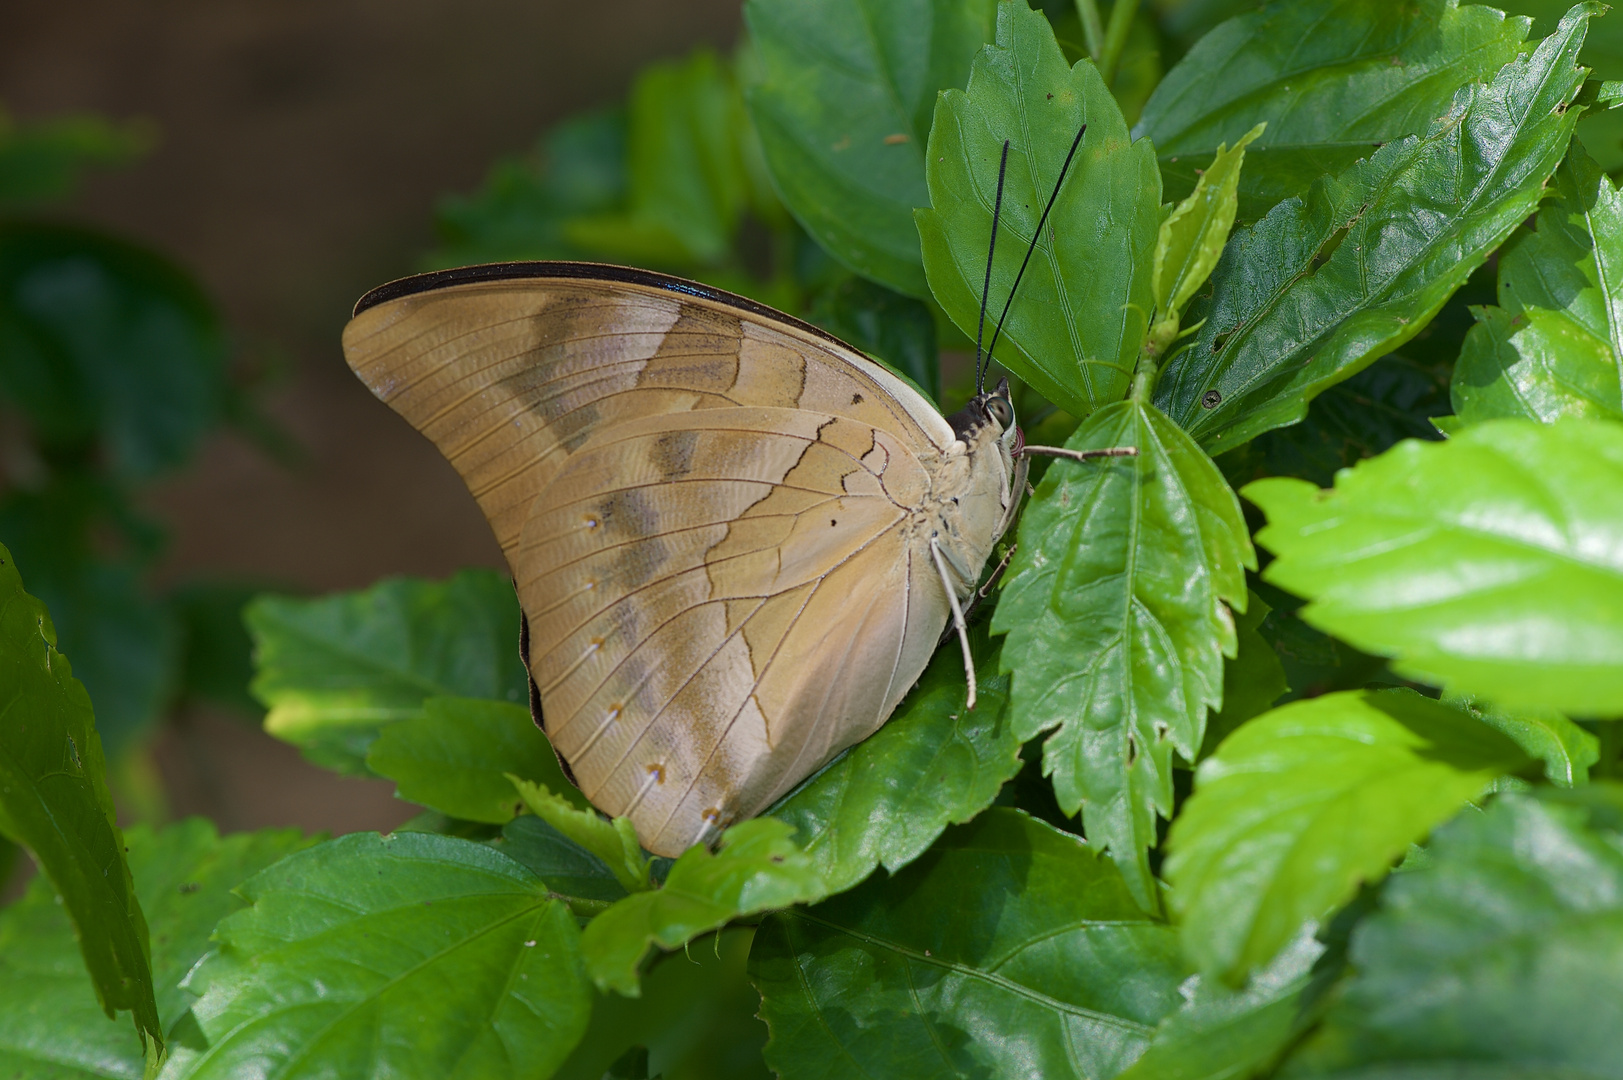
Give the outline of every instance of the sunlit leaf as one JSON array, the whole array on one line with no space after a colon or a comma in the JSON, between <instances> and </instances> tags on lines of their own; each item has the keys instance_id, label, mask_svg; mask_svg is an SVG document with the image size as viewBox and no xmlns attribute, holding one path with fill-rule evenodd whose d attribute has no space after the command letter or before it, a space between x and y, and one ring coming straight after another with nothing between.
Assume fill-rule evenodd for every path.
<instances>
[{"instance_id":1,"label":"sunlit leaf","mask_svg":"<svg viewBox=\"0 0 1623 1080\"><path fill-rule=\"evenodd\" d=\"M1407 442L1338 476L1335 488L1325 491L1299 480L1259 480L1243 490L1270 518L1257 540L1277 556L1264 573L1265 580L1311 600L1299 613L1304 620L1367 652L1390 656L1396 672L1511 707L1553 708L1578 716L1623 714L1623 539L1623 424L1568 419L1549 426L1523 420L1498 420L1471 426L1445 443Z\"/></svg>"},{"instance_id":2,"label":"sunlit leaf","mask_svg":"<svg viewBox=\"0 0 1623 1080\"><path fill-rule=\"evenodd\" d=\"M424 700L436 696L476 697L521 704L528 702L528 676L518 655L519 609L510 581L493 571L468 569L443 582L391 578L362 591L311 599L265 596L249 604L244 617L255 640L257 672L251 690L270 710L265 720L266 731L301 748L312 761L342 772L366 775L365 754L383 723L422 715Z\"/></svg>"},{"instance_id":3,"label":"sunlit leaf","mask_svg":"<svg viewBox=\"0 0 1623 1080\"><path fill-rule=\"evenodd\" d=\"M507 778L526 808L546 822L551 828L601 862L613 875L624 891L642 891L649 887L649 861L638 843L635 829L629 818L621 817L610 820L593 809L572 785L559 785L556 789L509 774Z\"/></svg>"},{"instance_id":4,"label":"sunlit leaf","mask_svg":"<svg viewBox=\"0 0 1623 1080\"><path fill-rule=\"evenodd\" d=\"M1195 790L1172 825L1166 870L1188 953L1206 974L1236 983L1271 960L1309 922L1324 919L1351 897L1360 882L1378 880L1405 849L1481 793L1493 778L1524 766L1527 759L1513 741L1465 713L1406 690L1337 693L1285 705L1240 727L1197 769Z\"/></svg>"},{"instance_id":5,"label":"sunlit leaf","mask_svg":"<svg viewBox=\"0 0 1623 1080\"><path fill-rule=\"evenodd\" d=\"M1160 181L1150 143L1131 143L1121 111L1089 61L1068 67L1046 19L1020 2L999 4L997 42L976 56L967 90L942 93L930 135L926 166L931 206L916 213L928 282L937 302L972 341L977 331L1003 143L1010 143L999 234L989 296L989 324L1001 312L1072 143L1084 122L1088 129L1023 278L999 340L996 358L1056 405L1079 417L1124 396L1139 356L1154 301L1153 257L1161 221Z\"/></svg>"},{"instance_id":6,"label":"sunlit leaf","mask_svg":"<svg viewBox=\"0 0 1623 1080\"><path fill-rule=\"evenodd\" d=\"M1445 702L1467 711L1477 719L1501 732L1514 742L1531 758L1543 762L1545 777L1556 785L1571 787L1588 783L1590 770L1599 760L1600 752L1597 738L1561 713L1551 709L1524 708L1517 710L1503 709L1465 697L1457 698L1444 697Z\"/></svg>"},{"instance_id":7,"label":"sunlit leaf","mask_svg":"<svg viewBox=\"0 0 1623 1080\"><path fill-rule=\"evenodd\" d=\"M1212 278L1215 293L1209 304L1189 314L1207 320L1189 348L1173 358L1158 390L1157 403L1214 454L1238 446L1261 432L1301 420L1312 397L1413 338L1494 248L1537 207L1544 184L1565 151L1578 111L1568 108L1585 74L1573 63L1597 4L1579 4L1538 48L1506 65L1489 85L1462 87L1449 110L1424 135L1393 142L1343 173L1317 181L1304 199L1288 199L1249 229L1237 230Z\"/></svg>"},{"instance_id":8,"label":"sunlit leaf","mask_svg":"<svg viewBox=\"0 0 1623 1080\"><path fill-rule=\"evenodd\" d=\"M1244 568L1255 561L1237 499L1214 465L1187 436L1154 408L1125 401L1096 412L1066 444L1073 449L1136 447L1137 456L1082 463L1058 461L1048 471L1020 520L1019 547L994 618L993 631L1008 634L1000 662L1013 676L1009 713L1015 736L1024 741L1057 726L1044 747L1044 772L1052 774L1059 805L1068 814L1081 810L1084 829L1097 848L1108 849L1140 903L1154 910L1158 903L1146 851L1156 843L1156 817L1172 815L1172 752L1193 762L1202 743L1207 710L1221 708L1225 656L1236 653L1235 629L1229 608L1245 604Z\"/></svg>"},{"instance_id":9,"label":"sunlit leaf","mask_svg":"<svg viewBox=\"0 0 1623 1080\"><path fill-rule=\"evenodd\" d=\"M952 829L927 854L894 876L878 878L816 907L775 914L758 929L749 970L763 997L761 1014L771 1030L766 1059L784 1080L864 1076L933 1080L966 1076L1072 1078L1112 1077L1145 1050L1159 1021L1179 1005L1178 986L1186 974L1174 930L1145 916L1113 867L1078 839L1011 809L994 809L968 825Z\"/></svg>"}]
</instances>

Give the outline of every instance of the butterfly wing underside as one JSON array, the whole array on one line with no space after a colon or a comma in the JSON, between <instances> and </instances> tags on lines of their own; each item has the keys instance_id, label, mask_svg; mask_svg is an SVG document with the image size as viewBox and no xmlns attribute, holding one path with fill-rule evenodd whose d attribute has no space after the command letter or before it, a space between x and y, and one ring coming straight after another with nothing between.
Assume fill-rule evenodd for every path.
<instances>
[{"instance_id":1,"label":"butterfly wing underside","mask_svg":"<svg viewBox=\"0 0 1623 1080\"><path fill-rule=\"evenodd\" d=\"M362 381L436 444L467 482L507 555L530 628L529 664L540 693L546 731L588 797L605 813L630 816L647 849L672 856L733 820L757 813L830 757L877 729L922 671L950 610L919 529L934 462L955 436L927 401L884 369L813 330L731 298L673 292L666 279L563 276L546 264L528 276L427 287L365 307L345 331L345 354Z\"/></svg>"}]
</instances>

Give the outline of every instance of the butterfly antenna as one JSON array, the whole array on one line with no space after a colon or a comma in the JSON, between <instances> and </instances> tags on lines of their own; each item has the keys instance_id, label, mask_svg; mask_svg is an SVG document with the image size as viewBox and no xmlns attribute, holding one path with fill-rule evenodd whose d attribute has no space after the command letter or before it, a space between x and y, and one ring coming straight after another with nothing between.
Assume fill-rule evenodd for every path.
<instances>
[{"instance_id":1,"label":"butterfly antenna","mask_svg":"<svg viewBox=\"0 0 1623 1080\"><path fill-rule=\"evenodd\" d=\"M977 396L984 390L984 370L982 362L982 343L997 234L1010 142L1006 139L1003 144L997 185L987 263L977 333L975 367Z\"/></svg>"},{"instance_id":2,"label":"butterfly antenna","mask_svg":"<svg viewBox=\"0 0 1623 1080\"><path fill-rule=\"evenodd\" d=\"M1055 204L1074 157L1078 150L1087 126L1084 122L1079 130L1068 153L1045 208L1043 212L994 330L992 340L986 351L989 363L997 339L1011 306L1020 282L1033 254L1049 215Z\"/></svg>"}]
</instances>

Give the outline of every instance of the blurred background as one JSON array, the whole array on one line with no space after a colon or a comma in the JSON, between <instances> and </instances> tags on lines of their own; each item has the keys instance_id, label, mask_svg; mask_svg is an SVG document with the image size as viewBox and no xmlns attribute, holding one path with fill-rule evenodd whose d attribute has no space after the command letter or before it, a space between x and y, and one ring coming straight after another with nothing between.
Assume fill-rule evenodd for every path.
<instances>
[{"instance_id":1,"label":"blurred background","mask_svg":"<svg viewBox=\"0 0 1623 1080\"><path fill-rule=\"evenodd\" d=\"M465 565L501 565L489 529L447 463L349 374L338 341L353 302L372 285L419 270L439 242L434 212L449 193L476 192L498 158L524 156L561 117L622 102L634 74L651 60L682 57L698 45L729 54L742 26L738 0L481 0L177 0L32 4L9 0L0 45L0 200L15 220L68 225L66 238L18 231L0 241L4 342L16 347L19 330L48 355L64 327L40 326L40 292L88 256L106 279L88 306L112 319L163 321L165 300L184 308L186 285L152 280L163 275L117 243L137 244L193 280L216 317L198 316L187 343L202 369L223 365L226 381L215 402L147 432L172 399L91 403L96 421L160 446L113 477L81 475L70 389L32 393L12 351L5 366L10 400L0 409L1 519L29 589L50 605L77 673L106 683L155 649L172 655L170 679L118 708L105 687L92 687L121 805L142 817L208 813L225 831L283 824L337 832L391 827L412 814L387 783L336 777L258 730L258 711L230 686L190 686L211 658L195 655L238 635L232 603L262 584L305 593L361 587L392 573L442 577ZM94 372L96 355L76 355L79 368ZM61 312L58 322L83 327L84 317ZM67 346L94 354L96 341Z\"/></svg>"}]
</instances>

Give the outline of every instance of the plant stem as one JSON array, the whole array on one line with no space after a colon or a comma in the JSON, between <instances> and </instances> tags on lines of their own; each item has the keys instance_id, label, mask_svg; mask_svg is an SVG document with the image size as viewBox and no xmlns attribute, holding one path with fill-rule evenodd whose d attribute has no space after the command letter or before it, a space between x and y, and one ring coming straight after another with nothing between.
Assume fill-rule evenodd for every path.
<instances>
[{"instance_id":1,"label":"plant stem","mask_svg":"<svg viewBox=\"0 0 1623 1080\"><path fill-rule=\"evenodd\" d=\"M1139 0L1116 0L1112 7L1098 63L1099 71L1108 87L1112 84L1128 35L1139 5Z\"/></svg>"},{"instance_id":2,"label":"plant stem","mask_svg":"<svg viewBox=\"0 0 1623 1080\"><path fill-rule=\"evenodd\" d=\"M1096 65L1100 62L1102 53L1103 31L1096 0L1075 0L1087 50Z\"/></svg>"}]
</instances>

